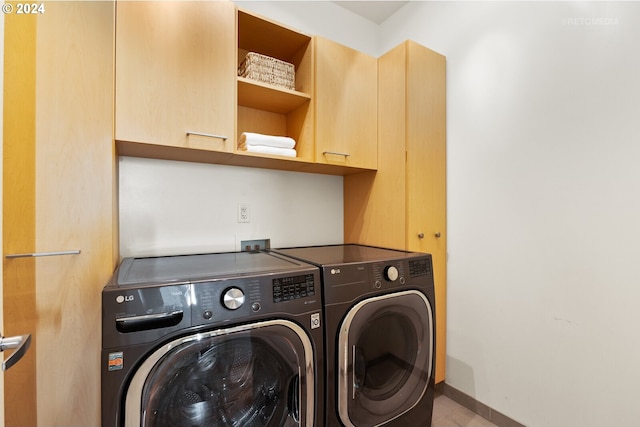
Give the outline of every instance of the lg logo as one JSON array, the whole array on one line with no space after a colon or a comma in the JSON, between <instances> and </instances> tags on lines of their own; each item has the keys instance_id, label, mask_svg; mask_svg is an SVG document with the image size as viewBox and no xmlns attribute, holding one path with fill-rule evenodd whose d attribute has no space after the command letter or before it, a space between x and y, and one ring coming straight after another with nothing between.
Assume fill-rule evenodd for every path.
<instances>
[{"instance_id":1,"label":"lg logo","mask_svg":"<svg viewBox=\"0 0 640 427\"><path fill-rule=\"evenodd\" d=\"M124 302L129 302L134 300L134 295L128 295L124 296L122 295L118 295L116 298L116 302L120 304Z\"/></svg>"}]
</instances>

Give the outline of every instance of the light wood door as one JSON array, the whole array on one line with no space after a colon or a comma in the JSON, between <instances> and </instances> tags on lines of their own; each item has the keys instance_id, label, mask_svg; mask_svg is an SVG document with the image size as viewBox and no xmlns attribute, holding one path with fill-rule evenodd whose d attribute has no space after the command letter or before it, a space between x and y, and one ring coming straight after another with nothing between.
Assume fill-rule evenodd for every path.
<instances>
[{"instance_id":1,"label":"light wood door","mask_svg":"<svg viewBox=\"0 0 640 427\"><path fill-rule=\"evenodd\" d=\"M209 150L233 152L235 135L236 77L235 9L233 2L221 1L133 1L117 2L116 59L116 140ZM187 135L188 131L210 136Z\"/></svg>"},{"instance_id":2,"label":"light wood door","mask_svg":"<svg viewBox=\"0 0 640 427\"><path fill-rule=\"evenodd\" d=\"M408 40L378 58L378 111L379 155L377 172L344 176L344 208L345 242L360 243L413 251L432 253L436 294L436 382L444 382L446 367L446 160L446 128L445 57Z\"/></svg>"},{"instance_id":3,"label":"light wood door","mask_svg":"<svg viewBox=\"0 0 640 427\"><path fill-rule=\"evenodd\" d=\"M377 62L376 58L321 37L316 37L316 88L315 92L316 106L316 149L315 161L319 163L338 164L373 169L377 167Z\"/></svg>"},{"instance_id":4,"label":"light wood door","mask_svg":"<svg viewBox=\"0 0 640 427\"><path fill-rule=\"evenodd\" d=\"M407 136L406 140L407 156L406 192L407 196L407 250L432 253L436 296L436 383L445 380L446 347L446 159L446 119L445 115L446 99L445 77L446 69L445 57L413 42L407 42Z\"/></svg>"},{"instance_id":5,"label":"light wood door","mask_svg":"<svg viewBox=\"0 0 640 427\"><path fill-rule=\"evenodd\" d=\"M84 426L100 424L101 291L114 269L113 228L114 213L113 82L114 2L47 2L43 15L5 15L5 70L3 133L3 291L5 336L32 333L32 344L25 357L5 374L5 423L11 426ZM5 255L80 250L78 255L7 259Z\"/></svg>"},{"instance_id":6,"label":"light wood door","mask_svg":"<svg viewBox=\"0 0 640 427\"><path fill-rule=\"evenodd\" d=\"M406 181L406 150L405 146L406 124L406 46L402 44L378 59L379 86L378 95L379 102L377 120L372 123L377 123L379 137L377 171L344 176L344 214L345 242L366 244L402 250L406 249Z\"/></svg>"}]
</instances>

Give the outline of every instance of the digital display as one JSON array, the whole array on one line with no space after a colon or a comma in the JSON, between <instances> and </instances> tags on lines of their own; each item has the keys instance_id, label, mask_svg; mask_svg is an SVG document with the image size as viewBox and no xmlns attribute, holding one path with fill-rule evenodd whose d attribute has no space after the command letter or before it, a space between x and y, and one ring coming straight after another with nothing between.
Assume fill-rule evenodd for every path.
<instances>
[{"instance_id":1,"label":"digital display","mask_svg":"<svg viewBox=\"0 0 640 427\"><path fill-rule=\"evenodd\" d=\"M315 283L313 274L305 274L307 275L291 276L273 279L272 283L273 289L273 299L274 303L294 300L315 295Z\"/></svg>"},{"instance_id":2,"label":"digital display","mask_svg":"<svg viewBox=\"0 0 640 427\"><path fill-rule=\"evenodd\" d=\"M410 278L412 277L430 274L431 272L431 267L430 260L426 258L422 259L409 261Z\"/></svg>"}]
</instances>

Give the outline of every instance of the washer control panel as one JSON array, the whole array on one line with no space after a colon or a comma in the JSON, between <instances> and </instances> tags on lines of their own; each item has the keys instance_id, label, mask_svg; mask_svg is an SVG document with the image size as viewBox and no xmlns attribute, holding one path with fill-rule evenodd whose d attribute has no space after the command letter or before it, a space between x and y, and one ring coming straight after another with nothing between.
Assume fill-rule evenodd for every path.
<instances>
[{"instance_id":1,"label":"washer control panel","mask_svg":"<svg viewBox=\"0 0 640 427\"><path fill-rule=\"evenodd\" d=\"M245 300L245 296L243 291L239 288L235 287L231 287L224 291L222 299L223 304L227 309L231 310L235 310L240 308L244 304Z\"/></svg>"},{"instance_id":2,"label":"washer control panel","mask_svg":"<svg viewBox=\"0 0 640 427\"><path fill-rule=\"evenodd\" d=\"M299 273L242 277L220 280L194 282L189 296L193 325L222 324L226 322L236 322L255 318L257 316L266 316L278 312L284 312L290 314L309 311L316 305L321 308L320 296L316 287L319 282L319 273L306 270Z\"/></svg>"},{"instance_id":3,"label":"washer control panel","mask_svg":"<svg viewBox=\"0 0 640 427\"><path fill-rule=\"evenodd\" d=\"M240 318L260 311L261 306L260 302L262 297L260 278L247 278L196 283L193 284L190 299L194 324L204 324Z\"/></svg>"},{"instance_id":4,"label":"washer control panel","mask_svg":"<svg viewBox=\"0 0 640 427\"><path fill-rule=\"evenodd\" d=\"M304 275L292 276L272 279L273 301L274 303L278 303L284 301L294 300L315 295L315 282L313 274L308 274Z\"/></svg>"}]
</instances>

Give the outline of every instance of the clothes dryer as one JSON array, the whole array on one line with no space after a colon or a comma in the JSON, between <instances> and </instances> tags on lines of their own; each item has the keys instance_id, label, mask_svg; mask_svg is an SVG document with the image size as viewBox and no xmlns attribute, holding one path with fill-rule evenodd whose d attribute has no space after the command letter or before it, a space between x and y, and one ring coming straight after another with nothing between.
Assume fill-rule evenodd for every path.
<instances>
[{"instance_id":1,"label":"clothes dryer","mask_svg":"<svg viewBox=\"0 0 640 427\"><path fill-rule=\"evenodd\" d=\"M230 253L124 259L102 294L102 426L154 426L323 427L323 341L319 270L315 266L274 253Z\"/></svg>"},{"instance_id":2,"label":"clothes dryer","mask_svg":"<svg viewBox=\"0 0 640 427\"><path fill-rule=\"evenodd\" d=\"M325 389L326 427L370 427L374 426L397 427L431 427L434 393L435 299L431 255L358 245L323 246L275 249L279 253L317 265L321 268L325 324L326 376Z\"/></svg>"}]
</instances>

